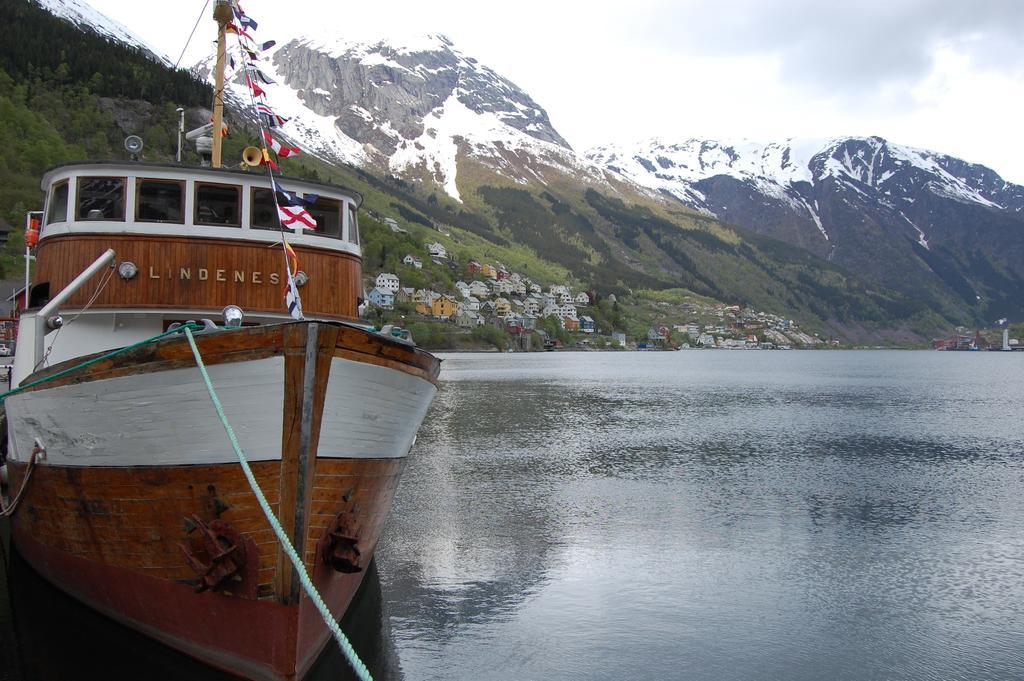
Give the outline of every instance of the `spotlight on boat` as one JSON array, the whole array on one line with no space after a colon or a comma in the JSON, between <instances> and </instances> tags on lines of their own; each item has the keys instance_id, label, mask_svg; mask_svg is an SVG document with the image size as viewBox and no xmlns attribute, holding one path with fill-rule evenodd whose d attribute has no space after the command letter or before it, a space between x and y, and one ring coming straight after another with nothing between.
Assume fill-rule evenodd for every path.
<instances>
[{"instance_id":1,"label":"spotlight on boat","mask_svg":"<svg viewBox=\"0 0 1024 681\"><path fill-rule=\"evenodd\" d=\"M123 261L118 267L118 273L121 278L125 280L131 280L138 274L138 268L132 261Z\"/></svg>"},{"instance_id":2,"label":"spotlight on boat","mask_svg":"<svg viewBox=\"0 0 1024 681\"><path fill-rule=\"evenodd\" d=\"M297 287L302 287L306 285L309 280L309 276L303 271L299 271L294 275L294 280Z\"/></svg>"},{"instance_id":3,"label":"spotlight on boat","mask_svg":"<svg viewBox=\"0 0 1024 681\"><path fill-rule=\"evenodd\" d=\"M50 317L46 319L46 324L49 329L54 330L61 328L64 324L64 321L62 317L58 315Z\"/></svg>"},{"instance_id":4,"label":"spotlight on boat","mask_svg":"<svg viewBox=\"0 0 1024 681\"><path fill-rule=\"evenodd\" d=\"M228 305L223 309L222 314L224 324L226 328L241 328L244 317L243 309L235 305Z\"/></svg>"}]
</instances>

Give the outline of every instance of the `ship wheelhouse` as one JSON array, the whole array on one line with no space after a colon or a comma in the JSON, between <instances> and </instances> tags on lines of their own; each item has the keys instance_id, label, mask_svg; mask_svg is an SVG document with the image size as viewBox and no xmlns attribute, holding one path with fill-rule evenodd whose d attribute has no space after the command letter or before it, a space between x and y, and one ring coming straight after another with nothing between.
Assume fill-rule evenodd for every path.
<instances>
[{"instance_id":1,"label":"ship wheelhouse","mask_svg":"<svg viewBox=\"0 0 1024 681\"><path fill-rule=\"evenodd\" d=\"M284 303L285 261L275 203L266 175L233 170L126 162L74 163L49 170L41 182L46 199L27 313L42 306L109 248L117 253L113 272L95 277L60 308L66 328L48 333L44 344L52 347L46 363L50 365L71 358L132 343L162 332L170 323L203 318L219 319L224 307L235 304L245 312L246 323L270 323L290 319ZM306 318L357 322L361 282L361 258L357 213L362 197L356 192L305 180L278 178L280 186L303 197L318 197L308 211L317 221L317 230L287 227L287 240L298 255L303 308ZM33 366L15 366L15 382L32 372Z\"/></svg>"}]
</instances>

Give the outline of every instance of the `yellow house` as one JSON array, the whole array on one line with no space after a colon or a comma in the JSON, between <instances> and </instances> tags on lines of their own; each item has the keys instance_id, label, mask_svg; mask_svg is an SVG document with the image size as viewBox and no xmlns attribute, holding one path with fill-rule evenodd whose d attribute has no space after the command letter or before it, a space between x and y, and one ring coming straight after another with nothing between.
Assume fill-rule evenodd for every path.
<instances>
[{"instance_id":1,"label":"yellow house","mask_svg":"<svg viewBox=\"0 0 1024 681\"><path fill-rule=\"evenodd\" d=\"M415 310L418 314L427 315L432 314L432 306L430 302L422 299L416 303Z\"/></svg>"},{"instance_id":2,"label":"yellow house","mask_svg":"<svg viewBox=\"0 0 1024 681\"><path fill-rule=\"evenodd\" d=\"M495 315L503 316L511 312L511 306L510 301L504 298L498 298L494 301L495 309Z\"/></svg>"},{"instance_id":3,"label":"yellow house","mask_svg":"<svg viewBox=\"0 0 1024 681\"><path fill-rule=\"evenodd\" d=\"M455 300L449 296L441 296L433 301L432 308L432 315L441 319L447 319L455 316L457 312L457 304Z\"/></svg>"},{"instance_id":4,"label":"yellow house","mask_svg":"<svg viewBox=\"0 0 1024 681\"><path fill-rule=\"evenodd\" d=\"M482 266L480 271L483 276L496 280L497 278L497 270L492 265L486 264Z\"/></svg>"}]
</instances>

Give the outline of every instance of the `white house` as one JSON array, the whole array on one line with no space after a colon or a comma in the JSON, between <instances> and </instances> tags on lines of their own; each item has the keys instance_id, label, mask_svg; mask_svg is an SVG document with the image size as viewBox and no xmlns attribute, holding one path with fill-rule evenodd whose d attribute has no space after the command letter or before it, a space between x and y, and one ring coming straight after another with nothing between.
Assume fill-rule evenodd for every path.
<instances>
[{"instance_id":1,"label":"white house","mask_svg":"<svg viewBox=\"0 0 1024 681\"><path fill-rule=\"evenodd\" d=\"M447 258L447 253L446 249L443 244L436 242L432 242L427 245L429 255L432 257L441 258Z\"/></svg>"},{"instance_id":2,"label":"white house","mask_svg":"<svg viewBox=\"0 0 1024 681\"><path fill-rule=\"evenodd\" d=\"M389 292L393 294L397 293L400 287L400 280L398 276L392 273L380 273L376 279L376 287Z\"/></svg>"},{"instance_id":3,"label":"white house","mask_svg":"<svg viewBox=\"0 0 1024 681\"><path fill-rule=\"evenodd\" d=\"M417 269L422 269L422 261L410 254L407 254L403 259L403 263L409 266L413 266Z\"/></svg>"},{"instance_id":4,"label":"white house","mask_svg":"<svg viewBox=\"0 0 1024 681\"><path fill-rule=\"evenodd\" d=\"M583 306L587 306L591 303L589 295L585 292L580 292L575 298L575 304Z\"/></svg>"},{"instance_id":5,"label":"white house","mask_svg":"<svg viewBox=\"0 0 1024 681\"><path fill-rule=\"evenodd\" d=\"M485 297L485 298L490 296L490 290L488 286L481 281L478 280L471 282L469 286L470 294L478 298Z\"/></svg>"}]
</instances>

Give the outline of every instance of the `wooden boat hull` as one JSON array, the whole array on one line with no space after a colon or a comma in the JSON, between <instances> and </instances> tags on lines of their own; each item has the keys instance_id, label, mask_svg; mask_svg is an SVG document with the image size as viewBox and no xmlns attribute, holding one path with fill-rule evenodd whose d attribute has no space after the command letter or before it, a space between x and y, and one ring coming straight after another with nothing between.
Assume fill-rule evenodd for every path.
<instances>
[{"instance_id":1,"label":"wooden boat hull","mask_svg":"<svg viewBox=\"0 0 1024 681\"><path fill-rule=\"evenodd\" d=\"M8 399L11 488L20 488L35 437L46 445L46 458L37 462L12 524L15 542L29 563L55 585L106 614L213 665L252 679L296 679L311 665L330 636L275 539L222 432L217 439L194 403L209 397L177 372L189 372L183 341L175 338L105 362ZM437 360L428 354L356 329L334 324L302 323L218 333L196 339L229 411L239 419L243 449L253 448L256 478L333 614L340 618L357 589L380 536L408 449L436 389ZM219 563L205 537L213 536L231 555ZM181 413L190 415L187 426L172 428ZM160 387L181 385L166 400ZM117 438L116 423L124 423L124 437Z\"/></svg>"}]
</instances>

